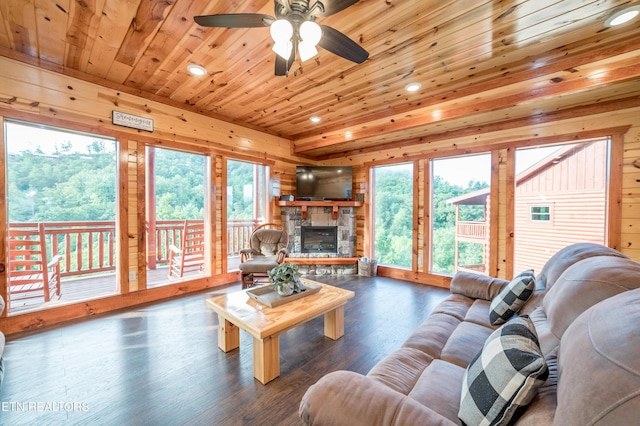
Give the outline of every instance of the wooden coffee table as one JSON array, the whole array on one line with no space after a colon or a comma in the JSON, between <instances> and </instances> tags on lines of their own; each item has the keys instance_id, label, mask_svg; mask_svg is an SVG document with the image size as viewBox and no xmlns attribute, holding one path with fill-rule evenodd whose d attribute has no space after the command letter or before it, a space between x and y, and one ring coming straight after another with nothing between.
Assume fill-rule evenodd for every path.
<instances>
[{"instance_id":1,"label":"wooden coffee table","mask_svg":"<svg viewBox=\"0 0 640 426\"><path fill-rule=\"evenodd\" d=\"M309 280L303 280L321 286L320 292L271 308L251 299L244 290L208 299L205 303L217 313L219 318L218 333L218 346L225 353L240 347L239 329L243 329L253 336L254 366L254 377L264 385L280 375L279 334L324 314L324 335L336 341L344 335L344 306L348 300L354 297L354 292Z\"/></svg>"}]
</instances>

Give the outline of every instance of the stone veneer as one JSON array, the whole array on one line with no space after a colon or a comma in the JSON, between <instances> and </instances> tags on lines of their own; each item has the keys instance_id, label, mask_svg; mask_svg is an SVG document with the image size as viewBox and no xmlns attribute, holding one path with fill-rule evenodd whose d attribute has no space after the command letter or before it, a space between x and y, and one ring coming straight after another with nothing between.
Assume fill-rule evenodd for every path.
<instances>
[{"instance_id":1,"label":"stone veneer","mask_svg":"<svg viewBox=\"0 0 640 426\"><path fill-rule=\"evenodd\" d=\"M325 259L333 257L356 257L356 207L339 207L337 219L332 219L332 206L307 206L306 220L302 220L302 206L281 206L281 223L289 235L289 257L300 258L320 258ZM337 239L338 253L301 253L301 226L337 226ZM322 264L299 265L300 272L305 275L322 275L339 274L350 275L357 274L357 266L353 264L344 265L327 263L324 260Z\"/></svg>"}]
</instances>

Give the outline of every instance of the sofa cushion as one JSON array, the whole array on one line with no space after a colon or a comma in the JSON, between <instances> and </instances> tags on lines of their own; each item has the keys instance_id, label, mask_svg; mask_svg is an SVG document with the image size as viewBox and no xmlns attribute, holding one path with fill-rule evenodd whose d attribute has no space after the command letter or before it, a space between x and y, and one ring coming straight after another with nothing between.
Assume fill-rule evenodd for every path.
<instances>
[{"instance_id":1,"label":"sofa cushion","mask_svg":"<svg viewBox=\"0 0 640 426\"><path fill-rule=\"evenodd\" d=\"M409 337L402 346L405 347L417 349L435 358L440 358L443 348L456 328L460 325L461 320L453 316L442 313L436 313L430 315Z\"/></svg>"},{"instance_id":2,"label":"sofa cushion","mask_svg":"<svg viewBox=\"0 0 640 426\"><path fill-rule=\"evenodd\" d=\"M521 273L512 279L506 287L491 301L489 318L492 325L498 325L503 324L519 311L532 294L535 287L535 280L533 270L526 270Z\"/></svg>"},{"instance_id":3,"label":"sofa cushion","mask_svg":"<svg viewBox=\"0 0 640 426\"><path fill-rule=\"evenodd\" d=\"M468 311L474 302L476 300L469 297L458 294L451 294L443 300L433 309L432 314L437 314L441 313L453 316L461 321L465 319Z\"/></svg>"},{"instance_id":4,"label":"sofa cushion","mask_svg":"<svg viewBox=\"0 0 640 426\"><path fill-rule=\"evenodd\" d=\"M624 258L628 258L625 255L611 248L599 244L591 243L577 243L565 247L557 252L547 261L542 269L536 277L536 282L547 290L551 289L557 280L564 272L568 268L575 263L590 257L599 256L610 256Z\"/></svg>"},{"instance_id":5,"label":"sofa cushion","mask_svg":"<svg viewBox=\"0 0 640 426\"><path fill-rule=\"evenodd\" d=\"M463 380L459 417L461 421L468 425L501 425L509 424L534 397L538 389L548 377L548 368L540 350L534 326L527 316L514 318L489 336L482 349L467 368Z\"/></svg>"},{"instance_id":6,"label":"sofa cushion","mask_svg":"<svg viewBox=\"0 0 640 426\"><path fill-rule=\"evenodd\" d=\"M582 313L592 306L608 298L631 289L640 288L640 264L627 258L607 256L599 256L585 259L572 265L559 277L554 285L545 296L543 304L547 315L551 332L559 339L572 322Z\"/></svg>"},{"instance_id":7,"label":"sofa cushion","mask_svg":"<svg viewBox=\"0 0 640 426\"><path fill-rule=\"evenodd\" d=\"M239 264L239 269L246 273L263 273L268 270L272 269L278 266L278 256L269 256L257 255L252 257L248 260Z\"/></svg>"},{"instance_id":8,"label":"sofa cushion","mask_svg":"<svg viewBox=\"0 0 640 426\"><path fill-rule=\"evenodd\" d=\"M489 320L490 316L490 301L480 299L476 299L471 306L468 311L464 319L465 322L469 322L477 324L493 329L497 328L492 325Z\"/></svg>"},{"instance_id":9,"label":"sofa cushion","mask_svg":"<svg viewBox=\"0 0 640 426\"><path fill-rule=\"evenodd\" d=\"M460 271L455 274L450 283L450 290L452 294L459 294L474 299L492 300L509 282L505 280L471 272Z\"/></svg>"},{"instance_id":10,"label":"sofa cushion","mask_svg":"<svg viewBox=\"0 0 640 426\"><path fill-rule=\"evenodd\" d=\"M411 391L408 396L413 399L453 422L457 423L462 382L463 377L465 372L465 368L440 360L435 359L425 370Z\"/></svg>"},{"instance_id":11,"label":"sofa cushion","mask_svg":"<svg viewBox=\"0 0 640 426\"><path fill-rule=\"evenodd\" d=\"M367 376L380 382L395 391L407 396L424 371L429 365L433 361L432 357L416 349L410 348L401 348L386 357L372 368Z\"/></svg>"},{"instance_id":12,"label":"sofa cushion","mask_svg":"<svg viewBox=\"0 0 640 426\"><path fill-rule=\"evenodd\" d=\"M440 359L462 367L466 368L476 355L482 348L485 342L496 328L490 328L474 323L463 321L453 332L442 350Z\"/></svg>"},{"instance_id":13,"label":"sofa cushion","mask_svg":"<svg viewBox=\"0 0 640 426\"><path fill-rule=\"evenodd\" d=\"M557 397L558 405L553 424L564 425L624 425L637 424L640 411L640 344L638 329L640 322L640 288L617 295L597 304L578 317L564 333L559 348L559 378Z\"/></svg>"}]
</instances>

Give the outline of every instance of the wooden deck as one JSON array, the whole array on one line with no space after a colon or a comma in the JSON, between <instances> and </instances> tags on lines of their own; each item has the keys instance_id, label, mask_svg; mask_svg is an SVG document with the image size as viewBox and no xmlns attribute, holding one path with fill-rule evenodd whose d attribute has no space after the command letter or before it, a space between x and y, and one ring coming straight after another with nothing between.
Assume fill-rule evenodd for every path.
<instances>
[{"instance_id":1,"label":"wooden deck","mask_svg":"<svg viewBox=\"0 0 640 426\"><path fill-rule=\"evenodd\" d=\"M45 309L84 300L96 299L117 293L116 274L111 272L89 277L67 278L63 278L61 282L61 294L60 298L45 302L41 299L31 299L11 301L9 305L9 315ZM168 266L160 266L155 269L148 269L147 274L148 283L147 287L152 288L175 283L181 281L202 276L202 273L195 271L185 273L184 277L180 279L174 277L170 279L168 277ZM230 257L228 260L228 266L229 270L236 270L239 263L239 257Z\"/></svg>"}]
</instances>

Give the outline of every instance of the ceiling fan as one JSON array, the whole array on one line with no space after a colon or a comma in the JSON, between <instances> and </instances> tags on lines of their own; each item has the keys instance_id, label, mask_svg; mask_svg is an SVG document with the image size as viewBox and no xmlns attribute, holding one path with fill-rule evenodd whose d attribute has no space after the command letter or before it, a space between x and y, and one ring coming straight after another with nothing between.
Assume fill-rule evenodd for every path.
<instances>
[{"instance_id":1,"label":"ceiling fan","mask_svg":"<svg viewBox=\"0 0 640 426\"><path fill-rule=\"evenodd\" d=\"M195 22L204 27L238 28L270 27L271 35L275 42L273 48L276 53L275 70L275 76L287 76L298 52L302 61L309 59L317 54L317 45L343 58L359 64L365 61L369 56L368 52L354 41L339 31L331 27L314 23L317 17L326 17L337 13L358 2L360 0L317 0L310 6L310 0L275 0L275 17L263 14L243 13L206 15L194 17Z\"/></svg>"}]
</instances>

